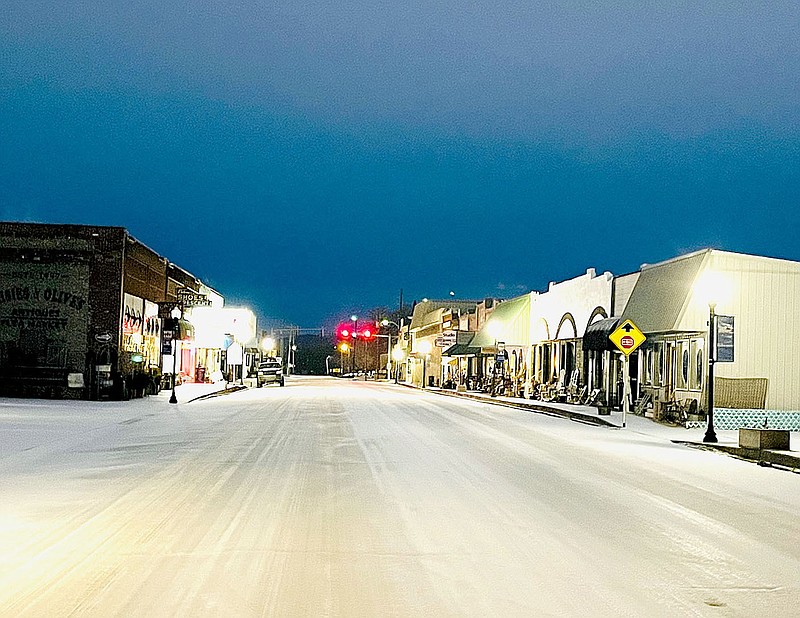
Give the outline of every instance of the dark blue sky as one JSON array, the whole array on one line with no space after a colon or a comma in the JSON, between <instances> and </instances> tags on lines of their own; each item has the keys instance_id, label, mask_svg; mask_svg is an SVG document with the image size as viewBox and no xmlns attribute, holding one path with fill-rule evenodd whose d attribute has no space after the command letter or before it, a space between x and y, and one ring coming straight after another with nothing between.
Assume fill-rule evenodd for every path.
<instances>
[{"instance_id":1,"label":"dark blue sky","mask_svg":"<svg viewBox=\"0 0 800 618\"><path fill-rule=\"evenodd\" d=\"M510 296L582 273L588 267L621 273L704 246L800 260L800 6L796 1L742 2L385 2L359 0L294 4L248 1L127 0L118 2L6 0L0 15L0 219L121 225L142 241L219 289L233 303L248 303L260 313L309 327L371 306L396 304L401 286L407 299L445 296L453 289L459 297Z\"/></svg>"}]
</instances>

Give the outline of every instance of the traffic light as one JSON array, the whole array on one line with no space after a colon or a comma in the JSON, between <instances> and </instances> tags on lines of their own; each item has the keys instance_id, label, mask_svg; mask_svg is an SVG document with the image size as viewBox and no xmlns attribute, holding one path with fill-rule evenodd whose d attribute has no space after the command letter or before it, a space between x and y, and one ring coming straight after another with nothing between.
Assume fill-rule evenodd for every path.
<instances>
[{"instance_id":1,"label":"traffic light","mask_svg":"<svg viewBox=\"0 0 800 618\"><path fill-rule=\"evenodd\" d=\"M340 324L336 330L336 335L338 340L341 341L345 340L349 340L353 334L351 330L349 324Z\"/></svg>"},{"instance_id":2,"label":"traffic light","mask_svg":"<svg viewBox=\"0 0 800 618\"><path fill-rule=\"evenodd\" d=\"M371 340L375 339L375 332L373 329L369 328L365 328L360 334L363 339L367 341L371 341Z\"/></svg>"}]
</instances>

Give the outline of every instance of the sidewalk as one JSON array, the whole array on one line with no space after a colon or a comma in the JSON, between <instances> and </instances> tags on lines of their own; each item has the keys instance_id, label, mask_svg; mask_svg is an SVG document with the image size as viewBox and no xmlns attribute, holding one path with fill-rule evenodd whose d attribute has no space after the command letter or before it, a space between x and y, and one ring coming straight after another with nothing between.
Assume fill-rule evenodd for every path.
<instances>
[{"instance_id":1,"label":"sidewalk","mask_svg":"<svg viewBox=\"0 0 800 618\"><path fill-rule=\"evenodd\" d=\"M184 403L226 392L232 392L246 388L246 386L241 386L237 383L227 383L223 381L214 383L184 383L176 386L175 391L178 401ZM170 396L171 388L160 391L159 396Z\"/></svg>"},{"instance_id":2,"label":"sidewalk","mask_svg":"<svg viewBox=\"0 0 800 618\"><path fill-rule=\"evenodd\" d=\"M739 447L739 439L738 430L716 430L718 443L704 443L705 428L699 429L690 429L658 423L649 418L628 413L623 427L623 415L621 411L612 410L609 415L600 415L596 407L563 403L559 403L500 396L493 397L485 393L471 391L462 393L429 386L425 391L446 396L472 399L482 402L528 410L533 412L566 418L574 421L656 437L692 447L717 450L764 465L779 466L800 473L800 432L790 432L790 451L753 450ZM417 388L407 384L402 385L411 388Z\"/></svg>"}]
</instances>

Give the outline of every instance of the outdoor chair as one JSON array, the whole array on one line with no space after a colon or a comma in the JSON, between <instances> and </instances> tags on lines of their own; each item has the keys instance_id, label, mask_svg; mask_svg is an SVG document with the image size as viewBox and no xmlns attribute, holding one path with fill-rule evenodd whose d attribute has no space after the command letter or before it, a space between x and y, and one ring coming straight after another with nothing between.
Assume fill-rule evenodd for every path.
<instances>
[{"instance_id":1,"label":"outdoor chair","mask_svg":"<svg viewBox=\"0 0 800 618\"><path fill-rule=\"evenodd\" d=\"M602 389L596 388L591 391L584 404L584 405L595 406L602 400L602 396L603 392Z\"/></svg>"},{"instance_id":2,"label":"outdoor chair","mask_svg":"<svg viewBox=\"0 0 800 618\"><path fill-rule=\"evenodd\" d=\"M579 404L583 401L587 394L588 390L588 386L585 385L582 387L569 398L569 403Z\"/></svg>"}]
</instances>

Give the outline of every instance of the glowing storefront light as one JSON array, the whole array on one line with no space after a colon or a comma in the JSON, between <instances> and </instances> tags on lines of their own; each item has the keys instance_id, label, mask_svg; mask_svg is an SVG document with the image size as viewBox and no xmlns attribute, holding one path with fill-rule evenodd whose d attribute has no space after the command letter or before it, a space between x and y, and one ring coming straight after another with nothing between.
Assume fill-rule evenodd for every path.
<instances>
[{"instance_id":1,"label":"glowing storefront light","mask_svg":"<svg viewBox=\"0 0 800 618\"><path fill-rule=\"evenodd\" d=\"M226 334L233 335L234 339L243 344L253 344L256 337L256 316L249 308L227 308L197 307L192 310L191 320L195 328L195 345L199 348L208 348L219 349L223 348Z\"/></svg>"}]
</instances>

